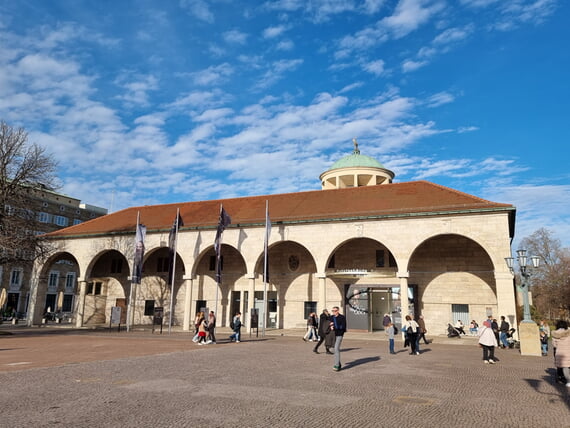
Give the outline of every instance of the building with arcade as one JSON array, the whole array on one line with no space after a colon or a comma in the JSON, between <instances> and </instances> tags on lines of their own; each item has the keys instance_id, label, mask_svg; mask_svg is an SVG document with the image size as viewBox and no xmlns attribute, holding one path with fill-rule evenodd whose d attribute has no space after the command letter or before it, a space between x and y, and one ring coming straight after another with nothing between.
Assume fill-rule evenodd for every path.
<instances>
[{"instance_id":1,"label":"building with arcade","mask_svg":"<svg viewBox=\"0 0 570 428\"><path fill-rule=\"evenodd\" d=\"M54 248L52 256L36 264L30 324L37 324L56 290L49 290L49 273L62 263L76 268L77 284L70 318L78 326L108 323L113 307L123 307L123 318L131 295L132 304L130 312L133 324L151 324L155 307L164 308L167 320L172 307L172 324L190 331L196 312L204 308L216 311L219 325L228 326L232 314L241 310L247 328L251 314L256 311L267 328L304 328L309 313L338 305L347 313L349 329L373 332L382 329L382 317L388 312L398 324L405 314L424 315L428 331L434 334L443 333L450 322L486 319L488 314L505 315L512 325L516 322L516 305L513 278L503 260L511 254L510 244L514 233L515 206L493 202L427 181L393 182L394 174L373 158L361 154L355 141L354 151L338 161L320 176L322 190L129 208L48 234ZM141 284L131 284L137 216L146 227L145 251ZM178 234L173 288L168 283L169 233L178 209L184 223ZM222 281L218 283L215 278L216 256L214 245L221 205L231 217L231 223L223 232L221 250ZM268 283L263 282L266 206L271 220L271 230L268 243Z\"/></svg>"}]
</instances>

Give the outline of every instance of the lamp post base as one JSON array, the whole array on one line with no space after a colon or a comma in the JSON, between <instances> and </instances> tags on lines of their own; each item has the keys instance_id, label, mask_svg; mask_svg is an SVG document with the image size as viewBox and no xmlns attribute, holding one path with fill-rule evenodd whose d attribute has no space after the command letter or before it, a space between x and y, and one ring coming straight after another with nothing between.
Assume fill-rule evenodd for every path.
<instances>
[{"instance_id":1,"label":"lamp post base","mask_svg":"<svg viewBox=\"0 0 570 428\"><path fill-rule=\"evenodd\" d=\"M533 322L524 322L524 321L519 324L519 329L520 349L521 355L528 356L542 356L540 341L539 330L537 324Z\"/></svg>"}]
</instances>

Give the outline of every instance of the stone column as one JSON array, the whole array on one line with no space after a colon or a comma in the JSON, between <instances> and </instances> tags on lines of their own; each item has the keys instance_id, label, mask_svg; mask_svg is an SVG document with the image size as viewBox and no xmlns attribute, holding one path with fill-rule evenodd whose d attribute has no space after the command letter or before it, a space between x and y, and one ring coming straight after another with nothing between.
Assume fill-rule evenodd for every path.
<instances>
[{"instance_id":1,"label":"stone column","mask_svg":"<svg viewBox=\"0 0 570 428\"><path fill-rule=\"evenodd\" d=\"M318 302L317 306L318 308L317 313L321 313L323 309L327 308L326 283L326 274L322 273L323 274L316 274L316 275L318 279Z\"/></svg>"},{"instance_id":2,"label":"stone column","mask_svg":"<svg viewBox=\"0 0 570 428\"><path fill-rule=\"evenodd\" d=\"M516 328L518 322L516 314L516 307L517 309L516 301L515 288L513 280L513 275L509 272L495 272L495 279L497 303L497 314L495 315L498 320L500 316L505 316L511 326Z\"/></svg>"},{"instance_id":3,"label":"stone column","mask_svg":"<svg viewBox=\"0 0 570 428\"><path fill-rule=\"evenodd\" d=\"M79 296L77 305L76 318L76 327L78 328L82 327L84 323L85 303L86 290L87 286L87 281L83 280L78 280L79 290Z\"/></svg>"},{"instance_id":4,"label":"stone column","mask_svg":"<svg viewBox=\"0 0 570 428\"><path fill-rule=\"evenodd\" d=\"M184 311L183 324L183 331L190 331L190 325L193 318L192 309L192 300L193 278L184 276L183 278L185 289Z\"/></svg>"},{"instance_id":5,"label":"stone column","mask_svg":"<svg viewBox=\"0 0 570 428\"><path fill-rule=\"evenodd\" d=\"M31 280L30 285L29 306L27 312L27 318L26 322L27 326L31 327L35 324L40 324L43 313L42 308L41 310L42 305L38 304L39 290L40 280L38 272L40 272L41 268L38 262L36 261L32 269Z\"/></svg>"},{"instance_id":6,"label":"stone column","mask_svg":"<svg viewBox=\"0 0 570 428\"><path fill-rule=\"evenodd\" d=\"M255 301L255 276L251 275L248 278L248 303L249 307L248 310L249 312L246 319L251 321L251 316L252 310L255 306L254 307ZM232 314L230 314L231 318Z\"/></svg>"},{"instance_id":7,"label":"stone column","mask_svg":"<svg viewBox=\"0 0 570 428\"><path fill-rule=\"evenodd\" d=\"M409 272L397 272L397 276L400 280L400 290L401 312L402 320L404 320L406 315L410 314L409 310L408 291L408 284Z\"/></svg>"}]
</instances>

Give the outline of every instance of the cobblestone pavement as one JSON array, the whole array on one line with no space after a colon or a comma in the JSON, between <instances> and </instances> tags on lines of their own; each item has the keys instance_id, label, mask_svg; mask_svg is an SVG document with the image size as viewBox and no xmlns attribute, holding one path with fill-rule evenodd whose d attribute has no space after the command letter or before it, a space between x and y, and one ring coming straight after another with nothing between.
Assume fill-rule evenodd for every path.
<instances>
[{"instance_id":1,"label":"cobblestone pavement","mask_svg":"<svg viewBox=\"0 0 570 428\"><path fill-rule=\"evenodd\" d=\"M302 333L294 331L270 332L263 338L251 338L245 333L241 343L228 343L227 329L218 331L219 342L215 345L199 346L191 342L188 333L177 332L159 335L136 330L129 333L49 328L18 328L10 335L0 335L0 425L8 427L44 427L58 425L78 427L148 427L152 426L191 427L205 426L214 427L307 427L318 426L397 427L407 424L416 427L570 427L570 388L555 383L552 357L521 357L517 350L497 350L498 364L483 365L481 351L472 337L453 341L438 336L431 345L422 345L422 355L413 356L397 342L397 355L390 355L384 335L347 333L343 345L342 359L343 370L332 372L332 356L312 353L313 344L302 342Z\"/></svg>"}]
</instances>

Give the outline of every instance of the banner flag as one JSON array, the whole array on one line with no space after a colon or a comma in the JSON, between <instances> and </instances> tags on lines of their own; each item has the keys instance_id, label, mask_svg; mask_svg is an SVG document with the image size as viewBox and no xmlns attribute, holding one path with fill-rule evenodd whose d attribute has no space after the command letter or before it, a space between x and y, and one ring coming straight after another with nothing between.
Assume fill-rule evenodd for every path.
<instances>
[{"instance_id":1,"label":"banner flag","mask_svg":"<svg viewBox=\"0 0 570 428\"><path fill-rule=\"evenodd\" d=\"M227 226L231 223L231 217L227 213L222 205L221 207L220 216L218 225L214 244L214 248L216 253L216 282L221 284L221 272L222 270L221 253L222 235Z\"/></svg>"},{"instance_id":2,"label":"banner flag","mask_svg":"<svg viewBox=\"0 0 570 428\"><path fill-rule=\"evenodd\" d=\"M137 224L136 229L134 258L133 269L132 275L131 282L138 284L141 284L143 262L145 249L145 244L144 244L146 233L146 226L142 224Z\"/></svg>"},{"instance_id":3,"label":"banner flag","mask_svg":"<svg viewBox=\"0 0 570 428\"><path fill-rule=\"evenodd\" d=\"M172 284L174 276L174 270L176 254L177 238L178 232L180 227L184 226L182 218L178 211L178 213L174 221L169 234L169 269L168 284Z\"/></svg>"},{"instance_id":4,"label":"banner flag","mask_svg":"<svg viewBox=\"0 0 570 428\"><path fill-rule=\"evenodd\" d=\"M269 241L271 230L271 223L269 215L268 207L268 203L266 200L266 224L264 244L264 270L263 279L264 283L269 283L269 260L268 249Z\"/></svg>"}]
</instances>

